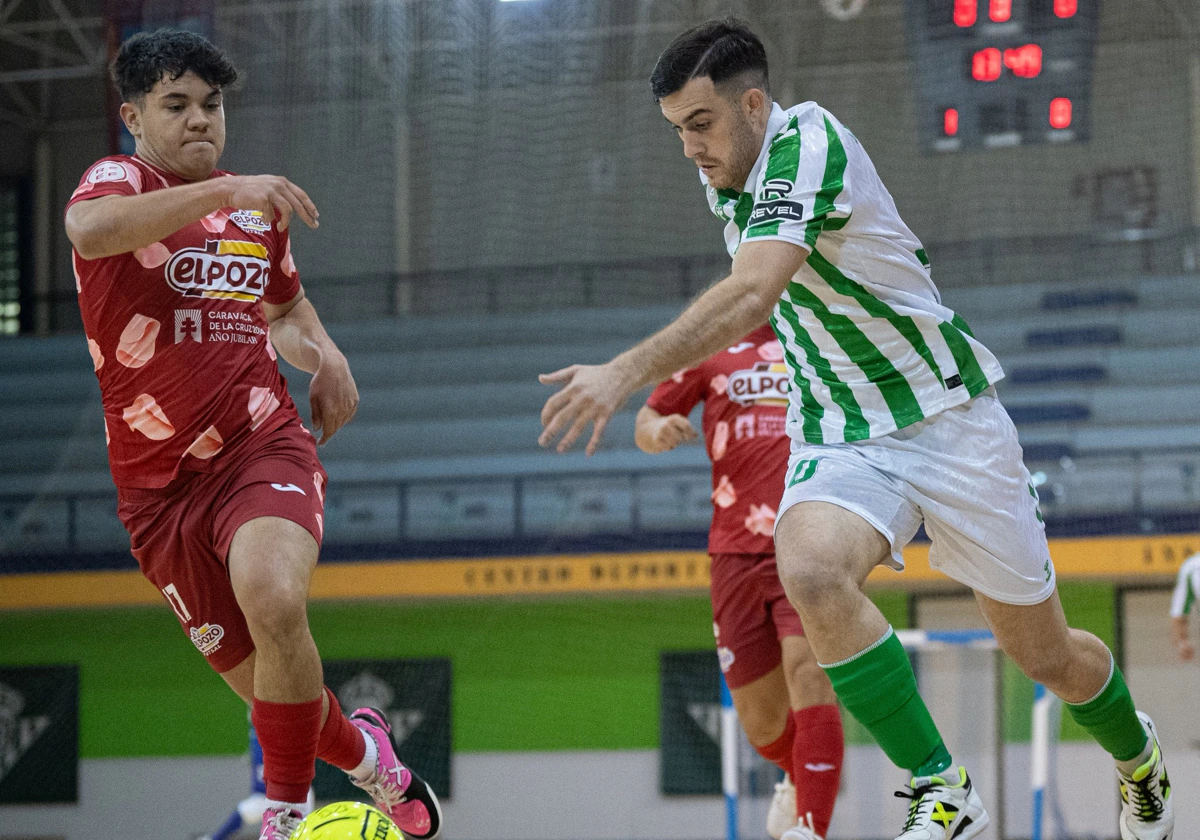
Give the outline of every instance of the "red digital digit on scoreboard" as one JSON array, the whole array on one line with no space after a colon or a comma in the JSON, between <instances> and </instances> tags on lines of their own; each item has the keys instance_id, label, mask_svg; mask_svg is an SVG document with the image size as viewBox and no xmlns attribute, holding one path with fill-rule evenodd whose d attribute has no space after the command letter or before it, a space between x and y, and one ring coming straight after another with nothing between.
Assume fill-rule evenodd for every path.
<instances>
[{"instance_id":1,"label":"red digital digit on scoreboard","mask_svg":"<svg viewBox=\"0 0 1200 840\"><path fill-rule=\"evenodd\" d=\"M1068 128L1071 124L1072 120L1072 101L1068 98L1060 97L1052 100L1050 104L1049 115L1049 122L1052 128L1060 130Z\"/></svg>"},{"instance_id":2,"label":"red digital digit on scoreboard","mask_svg":"<svg viewBox=\"0 0 1200 840\"><path fill-rule=\"evenodd\" d=\"M977 23L979 0L953 0L953 23L960 28L971 28ZM988 18L993 23L1006 23L1012 19L1013 5L1012 0L987 0ZM1042 2L1052 2L1054 16L1060 19L1070 19L1078 13L1078 0L1042 0Z\"/></svg>"},{"instance_id":3,"label":"red digital digit on scoreboard","mask_svg":"<svg viewBox=\"0 0 1200 840\"><path fill-rule=\"evenodd\" d=\"M954 4L953 17L954 23L958 26L964 28L972 26L976 23L977 17L977 0L955 0Z\"/></svg>"},{"instance_id":4,"label":"red digital digit on scoreboard","mask_svg":"<svg viewBox=\"0 0 1200 840\"><path fill-rule=\"evenodd\" d=\"M947 108L943 114L943 131L946 136L952 137L957 135L959 127L959 114L957 108Z\"/></svg>"},{"instance_id":5,"label":"red digital digit on scoreboard","mask_svg":"<svg viewBox=\"0 0 1200 840\"><path fill-rule=\"evenodd\" d=\"M1075 15L1078 9L1078 4L1077 0L1054 0L1054 14L1061 19L1071 18Z\"/></svg>"},{"instance_id":6,"label":"red digital digit on scoreboard","mask_svg":"<svg viewBox=\"0 0 1200 840\"><path fill-rule=\"evenodd\" d=\"M1004 50L1004 65L1017 76L1023 78L1034 78L1041 73L1043 52L1039 45L1030 43L1020 47Z\"/></svg>"},{"instance_id":7,"label":"red digital digit on scoreboard","mask_svg":"<svg viewBox=\"0 0 1200 840\"><path fill-rule=\"evenodd\" d=\"M972 78L978 81L985 82L995 81L1000 78L1002 67L1002 53L998 48L988 47L975 53L972 60Z\"/></svg>"}]
</instances>

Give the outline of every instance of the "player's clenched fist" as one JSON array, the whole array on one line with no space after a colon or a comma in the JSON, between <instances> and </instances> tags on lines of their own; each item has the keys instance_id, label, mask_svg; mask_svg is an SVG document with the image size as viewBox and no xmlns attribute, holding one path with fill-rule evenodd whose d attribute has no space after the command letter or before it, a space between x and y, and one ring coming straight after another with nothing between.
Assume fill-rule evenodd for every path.
<instances>
[{"instance_id":1,"label":"player's clenched fist","mask_svg":"<svg viewBox=\"0 0 1200 840\"><path fill-rule=\"evenodd\" d=\"M278 220L278 230L286 230L293 212L311 228L317 228L319 215L316 207L305 191L282 176L268 175L251 176L230 176L222 181L228 198L224 206L261 211L265 218Z\"/></svg>"},{"instance_id":2,"label":"player's clenched fist","mask_svg":"<svg viewBox=\"0 0 1200 840\"><path fill-rule=\"evenodd\" d=\"M323 361L314 374L310 384L310 405L314 429L320 429L321 436L318 442L322 446L343 426L350 421L356 412L359 402L359 396L356 385L344 356L338 355Z\"/></svg>"},{"instance_id":3,"label":"player's clenched fist","mask_svg":"<svg viewBox=\"0 0 1200 840\"><path fill-rule=\"evenodd\" d=\"M698 433L686 417L679 413L651 418L644 426L638 429L637 440L639 447L652 454L670 451L683 443L698 439Z\"/></svg>"}]
</instances>

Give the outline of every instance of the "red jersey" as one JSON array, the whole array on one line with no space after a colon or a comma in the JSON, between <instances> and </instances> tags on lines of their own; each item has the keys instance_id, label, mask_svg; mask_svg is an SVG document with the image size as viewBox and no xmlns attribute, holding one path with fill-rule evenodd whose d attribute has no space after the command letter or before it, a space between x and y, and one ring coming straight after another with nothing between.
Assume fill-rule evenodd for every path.
<instances>
[{"instance_id":1,"label":"red jersey","mask_svg":"<svg viewBox=\"0 0 1200 840\"><path fill-rule=\"evenodd\" d=\"M709 538L709 553L774 554L773 531L779 501L782 495L790 448L786 427L789 381L781 345L769 325L764 325L737 343L694 368L681 371L655 389L646 404L661 415L678 414L687 416L697 403L703 401L702 429L712 464L714 513Z\"/></svg>"},{"instance_id":2,"label":"red jersey","mask_svg":"<svg viewBox=\"0 0 1200 840\"><path fill-rule=\"evenodd\" d=\"M261 300L282 305L298 295L301 283L290 253L290 239L260 213L226 207L136 252L90 260L71 252L83 322L102 395L110 467L116 485L137 488L161 488L183 471L206 472L214 468L222 451L231 449L256 430L265 433L299 420L276 361ZM67 205L107 195L130 196L181 185L187 182L134 156L119 155L102 159L88 170ZM215 170L211 178L231 174Z\"/></svg>"}]
</instances>

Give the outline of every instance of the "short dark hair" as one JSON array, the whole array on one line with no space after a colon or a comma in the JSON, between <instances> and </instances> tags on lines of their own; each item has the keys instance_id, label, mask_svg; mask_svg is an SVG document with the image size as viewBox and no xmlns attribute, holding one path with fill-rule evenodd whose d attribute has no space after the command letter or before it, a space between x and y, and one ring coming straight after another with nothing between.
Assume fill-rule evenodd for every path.
<instances>
[{"instance_id":1,"label":"short dark hair","mask_svg":"<svg viewBox=\"0 0 1200 840\"><path fill-rule=\"evenodd\" d=\"M759 87L769 96L768 62L765 49L761 41L744 21L734 18L708 20L678 35L659 57L650 79L652 92L657 101L679 90L692 78L707 77L716 85L743 77L751 87Z\"/></svg>"},{"instance_id":2,"label":"short dark hair","mask_svg":"<svg viewBox=\"0 0 1200 840\"><path fill-rule=\"evenodd\" d=\"M214 88L223 89L232 85L238 80L239 73L227 56L203 36L184 30L160 29L154 32L136 34L123 43L111 68L112 79L123 101L139 100L167 75L174 81L190 70Z\"/></svg>"}]
</instances>

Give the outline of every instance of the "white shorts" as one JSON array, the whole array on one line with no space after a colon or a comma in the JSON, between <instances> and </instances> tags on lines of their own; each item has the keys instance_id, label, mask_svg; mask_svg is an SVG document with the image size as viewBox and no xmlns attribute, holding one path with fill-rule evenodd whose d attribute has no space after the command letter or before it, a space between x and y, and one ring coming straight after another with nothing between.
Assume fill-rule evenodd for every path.
<instances>
[{"instance_id":1,"label":"white shorts","mask_svg":"<svg viewBox=\"0 0 1200 840\"><path fill-rule=\"evenodd\" d=\"M1036 494L1023 461L1015 427L991 388L970 401L887 436L850 443L816 444L794 442L777 523L790 506L818 500L836 505L861 516L889 541L892 556L883 563L902 571L902 551L923 522L931 542L930 564L935 569L993 599L1009 604L1026 605L1041 603L1055 591L1055 577Z\"/></svg>"}]
</instances>

